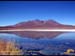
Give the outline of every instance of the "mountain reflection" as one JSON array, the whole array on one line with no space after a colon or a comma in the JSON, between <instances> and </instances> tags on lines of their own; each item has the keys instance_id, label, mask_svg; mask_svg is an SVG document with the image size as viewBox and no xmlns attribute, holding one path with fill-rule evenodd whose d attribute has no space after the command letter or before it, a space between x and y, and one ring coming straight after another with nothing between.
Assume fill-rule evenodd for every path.
<instances>
[{"instance_id":1,"label":"mountain reflection","mask_svg":"<svg viewBox=\"0 0 75 56\"><path fill-rule=\"evenodd\" d=\"M25 31L15 31L13 32L4 32L7 33L14 34L20 36L20 37L24 37L36 39L45 38L50 38L50 39L54 38L63 33L65 32L39 32L29 31L25 32L27 31L23 32Z\"/></svg>"},{"instance_id":2,"label":"mountain reflection","mask_svg":"<svg viewBox=\"0 0 75 56\"><path fill-rule=\"evenodd\" d=\"M0 49L1 51L5 51L5 52L0 53L1 54L9 54L9 55L12 54L12 55L17 54L15 53L16 52L12 53L13 50L17 51L16 50L20 51L18 52L16 53L18 54L23 54L24 55L29 54L29 55L34 52L34 54L37 54L39 56L39 54L46 55L50 55L55 53L56 54L60 54L58 55L66 53L65 54L69 53L66 51L68 50L72 50L70 49L75 50L75 40L74 36L75 38L75 33L73 32L66 32L68 33L62 32L25 32L21 31L19 32L15 31L17 32L4 32L2 33L1 31L0 36ZM7 53L6 51L10 51ZM75 53L75 52L73 53L74 55ZM40 38L42 39L37 39ZM12 51L11 50L12 48Z\"/></svg>"}]
</instances>

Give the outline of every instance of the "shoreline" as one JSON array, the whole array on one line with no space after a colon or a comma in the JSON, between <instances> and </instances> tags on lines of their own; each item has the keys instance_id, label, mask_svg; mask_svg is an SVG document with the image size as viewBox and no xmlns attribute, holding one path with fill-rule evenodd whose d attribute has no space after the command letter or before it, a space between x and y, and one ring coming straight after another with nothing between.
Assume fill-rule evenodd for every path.
<instances>
[{"instance_id":1,"label":"shoreline","mask_svg":"<svg viewBox=\"0 0 75 56\"><path fill-rule=\"evenodd\" d=\"M44 31L51 32L75 32L75 29L12 29L8 30L0 30L0 32L10 31L8 32L17 31L29 31L42 32L46 32Z\"/></svg>"}]
</instances>

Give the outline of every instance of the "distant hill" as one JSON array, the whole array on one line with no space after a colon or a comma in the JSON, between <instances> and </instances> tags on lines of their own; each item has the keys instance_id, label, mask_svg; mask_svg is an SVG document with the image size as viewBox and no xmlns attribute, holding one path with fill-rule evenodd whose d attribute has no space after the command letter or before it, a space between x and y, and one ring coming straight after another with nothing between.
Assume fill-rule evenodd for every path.
<instances>
[{"instance_id":1,"label":"distant hill","mask_svg":"<svg viewBox=\"0 0 75 56\"><path fill-rule=\"evenodd\" d=\"M49 20L45 21L41 20L31 20L33 21L22 22L18 23L15 25L10 26L0 27L0 30L9 29L75 29L75 26L69 25L65 25L57 22L53 20Z\"/></svg>"}]
</instances>

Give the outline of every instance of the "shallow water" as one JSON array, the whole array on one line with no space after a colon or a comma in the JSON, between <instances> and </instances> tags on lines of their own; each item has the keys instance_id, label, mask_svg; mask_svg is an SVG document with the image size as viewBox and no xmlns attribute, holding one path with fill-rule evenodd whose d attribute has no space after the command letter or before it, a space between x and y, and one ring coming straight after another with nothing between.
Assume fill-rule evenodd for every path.
<instances>
[{"instance_id":1,"label":"shallow water","mask_svg":"<svg viewBox=\"0 0 75 56\"><path fill-rule=\"evenodd\" d=\"M42 53L46 54L50 54L52 51L53 49L56 53L58 51L63 53L64 52L68 49L74 49L75 51L75 32L69 32L67 33L63 33L58 35L53 38L46 38L48 37L38 39L26 37L22 37L13 33L12 34L10 33L0 33L0 40L7 41L15 42L15 44L18 44L18 48L20 48L20 46L23 51L25 50L32 49L36 49L41 50Z\"/></svg>"}]
</instances>

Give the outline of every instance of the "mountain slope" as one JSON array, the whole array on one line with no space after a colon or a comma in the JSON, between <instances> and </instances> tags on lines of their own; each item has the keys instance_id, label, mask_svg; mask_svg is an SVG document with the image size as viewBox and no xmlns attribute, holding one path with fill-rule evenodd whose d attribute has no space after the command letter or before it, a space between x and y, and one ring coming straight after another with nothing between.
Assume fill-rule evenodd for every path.
<instances>
[{"instance_id":1,"label":"mountain slope","mask_svg":"<svg viewBox=\"0 0 75 56\"><path fill-rule=\"evenodd\" d=\"M69 25L64 25L57 22L53 20L41 21L43 20L31 20L33 21L22 22L15 24L17 25L10 26L0 27L0 30L5 29L75 29L75 26Z\"/></svg>"}]
</instances>

